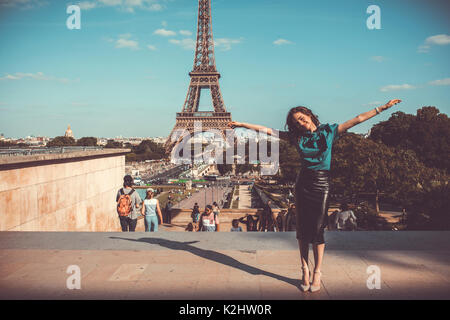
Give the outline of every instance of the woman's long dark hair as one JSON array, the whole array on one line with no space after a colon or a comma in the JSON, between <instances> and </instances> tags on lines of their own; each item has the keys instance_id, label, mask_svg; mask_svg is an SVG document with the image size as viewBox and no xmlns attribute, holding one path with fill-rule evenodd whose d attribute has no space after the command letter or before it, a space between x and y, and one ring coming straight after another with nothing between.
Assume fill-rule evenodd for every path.
<instances>
[{"instance_id":1,"label":"woman's long dark hair","mask_svg":"<svg viewBox=\"0 0 450 320\"><path fill-rule=\"evenodd\" d=\"M292 143L296 143L299 137L300 137L306 133L306 130L298 127L294 118L294 114L300 112L311 117L312 122L318 127L320 123L317 116L308 108L303 106L298 106L290 109L287 116L285 127L288 131L289 139Z\"/></svg>"}]
</instances>

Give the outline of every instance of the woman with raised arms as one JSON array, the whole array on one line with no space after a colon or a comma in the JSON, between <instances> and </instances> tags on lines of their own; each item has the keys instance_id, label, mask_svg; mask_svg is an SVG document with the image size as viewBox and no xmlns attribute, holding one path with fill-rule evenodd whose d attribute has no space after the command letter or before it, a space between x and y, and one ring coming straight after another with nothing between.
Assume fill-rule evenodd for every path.
<instances>
[{"instance_id":1,"label":"woman with raised arms","mask_svg":"<svg viewBox=\"0 0 450 320\"><path fill-rule=\"evenodd\" d=\"M301 106L292 108L288 113L285 127L288 131L279 131L279 138L286 140L293 144L300 154L302 161L301 169L297 176L295 187L295 200L297 211L296 236L298 241L303 273L301 287L302 291L309 291L314 292L320 289L321 266L325 247L324 234L324 229L327 224L328 213L329 175L332 146L338 136L354 126L363 122L375 116L381 112L401 102L399 99L393 99L386 104L361 114L341 124L321 124L315 114L308 108ZM271 135L275 135L275 130L263 126L232 121L228 124L232 128L242 127ZM312 244L314 257L314 272L310 274L308 266L308 255L310 242ZM309 282L312 275L313 280Z\"/></svg>"}]
</instances>

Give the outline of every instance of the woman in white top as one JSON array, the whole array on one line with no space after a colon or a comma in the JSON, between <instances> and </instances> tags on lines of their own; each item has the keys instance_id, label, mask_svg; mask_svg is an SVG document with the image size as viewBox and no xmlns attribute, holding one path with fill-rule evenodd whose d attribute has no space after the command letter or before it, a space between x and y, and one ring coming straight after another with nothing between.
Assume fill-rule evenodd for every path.
<instances>
[{"instance_id":1,"label":"woman in white top","mask_svg":"<svg viewBox=\"0 0 450 320\"><path fill-rule=\"evenodd\" d=\"M154 232L158 231L158 215L161 222L162 222L162 216L160 207L158 199L154 198L154 190L150 188L147 189L146 197L144 201L142 206L141 213L145 218L146 232L152 231L152 224L153 226L153 230Z\"/></svg>"}]
</instances>

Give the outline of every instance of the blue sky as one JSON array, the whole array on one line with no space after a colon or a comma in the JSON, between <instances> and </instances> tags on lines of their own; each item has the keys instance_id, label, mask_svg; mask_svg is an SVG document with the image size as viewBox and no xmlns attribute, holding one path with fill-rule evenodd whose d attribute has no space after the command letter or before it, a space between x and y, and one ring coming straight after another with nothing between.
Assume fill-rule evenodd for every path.
<instances>
[{"instance_id":1,"label":"blue sky","mask_svg":"<svg viewBox=\"0 0 450 320\"><path fill-rule=\"evenodd\" d=\"M304 105L313 109L323 123L339 123L394 98L403 99L403 103L351 130L355 132L366 132L373 124L386 119L396 110L413 113L422 106L433 105L449 115L450 111L450 25L448 1L420 1L410 0L372 1L350 0L345 1L255 0L212 0L213 28L217 69L221 74L220 85L226 107L232 114L233 120L260 124L279 129L283 128L286 115L290 107ZM188 72L192 70L198 6L197 0L92 0L77 2L42 0L0 0L0 132L9 137L23 137L29 135L44 135L52 137L63 134L69 123L76 138L87 136L108 137L121 136L167 136L175 123L175 113L181 111L189 84ZM71 4L79 4L81 8L81 30L68 30L66 7ZM368 5L379 5L381 12L381 30L369 30L366 25ZM204 93L200 105L201 110L209 110L210 98Z\"/></svg>"}]
</instances>

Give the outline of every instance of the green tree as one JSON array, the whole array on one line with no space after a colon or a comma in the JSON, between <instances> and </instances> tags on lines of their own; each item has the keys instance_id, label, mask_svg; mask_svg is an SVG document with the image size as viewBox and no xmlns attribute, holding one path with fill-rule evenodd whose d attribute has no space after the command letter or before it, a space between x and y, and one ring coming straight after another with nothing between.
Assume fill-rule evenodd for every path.
<instances>
[{"instance_id":1,"label":"green tree","mask_svg":"<svg viewBox=\"0 0 450 320\"><path fill-rule=\"evenodd\" d=\"M448 173L450 168L450 146L448 137L450 136L450 120L447 115L442 113L436 107L428 106L417 110L416 116L398 112L394 113L387 121L380 122L373 127L371 131L370 138L375 141L381 142L390 147L394 147L414 151L419 159L427 166L446 170Z\"/></svg>"},{"instance_id":2,"label":"green tree","mask_svg":"<svg viewBox=\"0 0 450 320\"><path fill-rule=\"evenodd\" d=\"M301 165L301 159L299 154L295 147L290 143L284 140L280 139L279 150L279 170L277 176L282 182L286 183L291 182L295 182L297 174L300 169Z\"/></svg>"},{"instance_id":3,"label":"green tree","mask_svg":"<svg viewBox=\"0 0 450 320\"><path fill-rule=\"evenodd\" d=\"M333 192L349 197L362 193L370 193L374 195L375 210L379 213L379 206L380 196L403 205L410 203L416 194L425 190L437 180L440 173L437 169L430 169L423 165L414 152L407 150L392 148L369 139L365 139L359 135L350 133L342 136L333 146L332 168L331 172L333 180Z\"/></svg>"},{"instance_id":4,"label":"green tree","mask_svg":"<svg viewBox=\"0 0 450 320\"><path fill-rule=\"evenodd\" d=\"M109 140L107 140L107 145L106 143L105 148L123 148L123 144L120 142L115 141L111 139Z\"/></svg>"},{"instance_id":5,"label":"green tree","mask_svg":"<svg viewBox=\"0 0 450 320\"><path fill-rule=\"evenodd\" d=\"M78 139L76 144L78 145L76 146L97 146L97 138L93 137L83 137L79 139Z\"/></svg>"},{"instance_id":6,"label":"green tree","mask_svg":"<svg viewBox=\"0 0 450 320\"><path fill-rule=\"evenodd\" d=\"M128 158L131 159L136 159L136 161L155 160L163 159L165 156L165 151L163 145L154 142L150 140L144 140L137 146L132 148L132 154L135 154L135 157L130 154Z\"/></svg>"},{"instance_id":7,"label":"green tree","mask_svg":"<svg viewBox=\"0 0 450 320\"><path fill-rule=\"evenodd\" d=\"M370 133L370 139L375 141L384 143L386 145L393 147L399 147L405 149L410 149L413 147L413 143L409 134L409 131L415 121L415 116L410 114L406 114L400 111L392 114L389 120L381 122L373 126Z\"/></svg>"},{"instance_id":8,"label":"green tree","mask_svg":"<svg viewBox=\"0 0 450 320\"><path fill-rule=\"evenodd\" d=\"M71 146L75 146L76 144L76 143L75 139L71 137L62 136L58 136L56 137L47 143L47 147L52 147Z\"/></svg>"},{"instance_id":9,"label":"green tree","mask_svg":"<svg viewBox=\"0 0 450 320\"><path fill-rule=\"evenodd\" d=\"M406 206L408 214L407 217L407 228L410 230L421 230L425 229L432 230L450 230L450 215L448 208L450 208L450 188L447 181L446 181L422 192L415 194L409 206Z\"/></svg>"}]
</instances>

